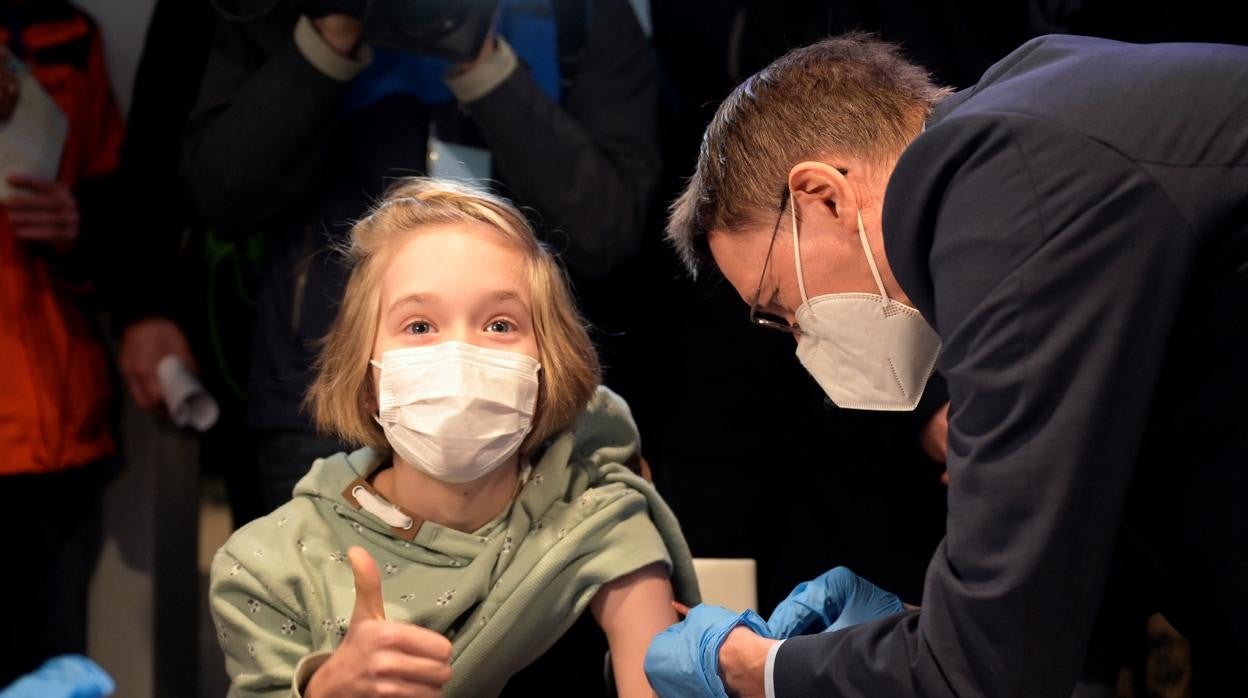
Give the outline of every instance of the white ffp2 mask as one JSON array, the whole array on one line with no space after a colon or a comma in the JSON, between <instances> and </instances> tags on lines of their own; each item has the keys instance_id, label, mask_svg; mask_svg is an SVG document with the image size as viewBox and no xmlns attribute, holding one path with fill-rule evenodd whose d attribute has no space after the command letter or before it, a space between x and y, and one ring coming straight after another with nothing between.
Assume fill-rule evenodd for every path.
<instances>
[{"instance_id":1,"label":"white ffp2 mask","mask_svg":"<svg viewBox=\"0 0 1248 698\"><path fill-rule=\"evenodd\" d=\"M380 362L370 362L380 369L378 421L396 454L411 465L440 481L459 484L483 477L514 455L531 429L539 390L540 362L524 354L483 348L450 340L433 346L394 349L383 353Z\"/></svg>"},{"instance_id":2,"label":"white ffp2 mask","mask_svg":"<svg viewBox=\"0 0 1248 698\"><path fill-rule=\"evenodd\" d=\"M796 353L801 363L835 404L842 408L887 411L906 411L916 407L934 367L941 346L940 339L917 310L888 297L869 245L860 212L857 221L860 240L880 295L865 293L837 293L808 298L805 290L798 241L798 226L795 209L792 226L795 263L803 304L794 313L801 332Z\"/></svg>"}]
</instances>

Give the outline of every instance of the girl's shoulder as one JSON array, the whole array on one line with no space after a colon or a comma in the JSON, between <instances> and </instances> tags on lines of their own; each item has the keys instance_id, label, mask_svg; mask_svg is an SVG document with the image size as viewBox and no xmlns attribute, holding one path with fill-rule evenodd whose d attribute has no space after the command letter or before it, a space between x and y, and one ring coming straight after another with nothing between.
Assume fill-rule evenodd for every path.
<instances>
[{"instance_id":1,"label":"girl's shoulder","mask_svg":"<svg viewBox=\"0 0 1248 698\"><path fill-rule=\"evenodd\" d=\"M599 386L584 410L567 433L573 441L573 458L580 460L586 460L594 464L624 463L638 455L640 450L640 436L627 402L620 396L605 386Z\"/></svg>"},{"instance_id":2,"label":"girl's shoulder","mask_svg":"<svg viewBox=\"0 0 1248 698\"><path fill-rule=\"evenodd\" d=\"M252 521L235 531L215 555L212 573L214 584L223 570L236 576L243 570L256 579L262 580L272 574L285 575L291 570L306 568L303 558L312 542L332 538L331 526L314 502L298 496L267 515Z\"/></svg>"}]
</instances>

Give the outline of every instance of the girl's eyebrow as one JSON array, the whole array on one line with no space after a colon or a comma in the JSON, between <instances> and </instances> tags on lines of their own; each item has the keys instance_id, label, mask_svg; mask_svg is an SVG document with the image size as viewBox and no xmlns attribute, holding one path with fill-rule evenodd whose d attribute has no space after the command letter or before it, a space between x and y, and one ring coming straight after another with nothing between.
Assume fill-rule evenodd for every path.
<instances>
[{"instance_id":1,"label":"girl's eyebrow","mask_svg":"<svg viewBox=\"0 0 1248 698\"><path fill-rule=\"evenodd\" d=\"M437 303L440 299L436 294L426 293L410 293L395 300L389 307L388 312L392 312L396 308L401 305L410 303L414 304L433 303Z\"/></svg>"},{"instance_id":2,"label":"girl's eyebrow","mask_svg":"<svg viewBox=\"0 0 1248 698\"><path fill-rule=\"evenodd\" d=\"M419 292L407 294L395 300L390 306L387 312L392 312L400 306L408 304L417 304L440 303L442 299L436 294ZM512 289L501 289L488 294L487 298L493 302L506 302L513 301L526 308L528 307L518 290Z\"/></svg>"},{"instance_id":3,"label":"girl's eyebrow","mask_svg":"<svg viewBox=\"0 0 1248 698\"><path fill-rule=\"evenodd\" d=\"M530 312L529 306L519 292L513 289L496 290L491 296L491 300L496 303L508 303L513 302L521 307L526 313Z\"/></svg>"}]
</instances>

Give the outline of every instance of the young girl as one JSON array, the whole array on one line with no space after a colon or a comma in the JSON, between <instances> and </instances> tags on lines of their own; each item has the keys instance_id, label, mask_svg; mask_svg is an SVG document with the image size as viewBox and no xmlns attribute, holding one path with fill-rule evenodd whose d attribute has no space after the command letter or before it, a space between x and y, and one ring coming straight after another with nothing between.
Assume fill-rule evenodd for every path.
<instances>
[{"instance_id":1,"label":"young girl","mask_svg":"<svg viewBox=\"0 0 1248 698\"><path fill-rule=\"evenodd\" d=\"M354 265L337 320L327 339L308 405L320 427L364 448L318 460L296 488L293 501L236 532L214 558L210 601L235 696L492 695L521 692L508 679L552 648L588 608L609 644L614 683L621 696L652 695L641 667L650 638L677 620L671 601L698 601L689 553L672 514L650 485L628 466L639 461L638 436L626 404L599 384L598 362L560 271L517 210L495 196L465 185L415 178L399 185L353 230L349 256ZM542 692L588 694L606 690L599 652L592 686L544 685ZM570 677L582 668L566 662L553 675Z\"/></svg>"}]
</instances>

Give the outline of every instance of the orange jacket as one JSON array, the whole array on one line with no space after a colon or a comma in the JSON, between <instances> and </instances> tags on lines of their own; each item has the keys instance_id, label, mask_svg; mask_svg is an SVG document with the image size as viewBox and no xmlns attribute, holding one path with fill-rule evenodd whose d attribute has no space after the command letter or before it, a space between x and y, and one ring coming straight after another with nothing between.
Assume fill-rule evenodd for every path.
<instances>
[{"instance_id":1,"label":"orange jacket","mask_svg":"<svg viewBox=\"0 0 1248 698\"><path fill-rule=\"evenodd\" d=\"M111 403L110 375L106 352L69 290L39 250L17 240L0 205L0 455L0 475L52 472L89 463L115 451L108 411ZM68 117L69 128L58 179L70 186L86 178L107 174L116 169L123 132L121 117L110 94L99 34L94 24L79 12L59 3L34 3L42 16L25 25L17 42L7 28L0 28L0 39L11 46Z\"/></svg>"}]
</instances>

